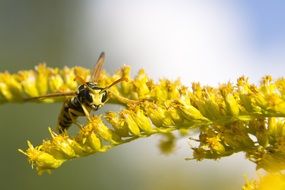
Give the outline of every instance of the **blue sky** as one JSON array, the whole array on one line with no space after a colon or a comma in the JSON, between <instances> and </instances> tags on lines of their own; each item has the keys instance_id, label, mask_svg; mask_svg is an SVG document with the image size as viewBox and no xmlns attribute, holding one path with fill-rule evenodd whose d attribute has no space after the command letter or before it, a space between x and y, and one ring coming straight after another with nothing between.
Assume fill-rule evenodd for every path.
<instances>
[{"instance_id":1,"label":"blue sky","mask_svg":"<svg viewBox=\"0 0 285 190\"><path fill-rule=\"evenodd\" d=\"M258 49L267 49L267 47L273 45L273 44L280 45L284 46L285 38L285 1L279 0L274 0L270 1L266 0L255 1L245 0L241 0L243 1L238 1L243 7L249 17L252 27L254 35L252 43Z\"/></svg>"}]
</instances>

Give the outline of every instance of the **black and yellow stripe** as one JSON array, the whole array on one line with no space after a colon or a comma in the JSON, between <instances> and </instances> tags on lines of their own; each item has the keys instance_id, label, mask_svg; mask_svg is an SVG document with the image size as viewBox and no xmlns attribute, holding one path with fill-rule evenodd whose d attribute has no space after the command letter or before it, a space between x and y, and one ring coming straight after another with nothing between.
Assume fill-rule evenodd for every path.
<instances>
[{"instance_id":1,"label":"black and yellow stripe","mask_svg":"<svg viewBox=\"0 0 285 190\"><path fill-rule=\"evenodd\" d=\"M84 112L81 105L80 100L79 102L78 97L73 97L73 98L66 100L64 104L63 105L61 112L59 115L58 119L59 131L60 133L68 129L73 122L80 116L84 116ZM72 112L73 109L76 112Z\"/></svg>"}]
</instances>

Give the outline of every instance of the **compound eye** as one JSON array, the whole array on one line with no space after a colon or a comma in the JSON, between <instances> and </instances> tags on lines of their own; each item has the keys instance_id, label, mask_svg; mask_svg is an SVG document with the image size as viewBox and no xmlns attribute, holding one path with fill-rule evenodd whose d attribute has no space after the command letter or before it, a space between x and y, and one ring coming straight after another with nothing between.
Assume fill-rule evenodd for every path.
<instances>
[{"instance_id":1,"label":"compound eye","mask_svg":"<svg viewBox=\"0 0 285 190\"><path fill-rule=\"evenodd\" d=\"M93 99L89 92L86 92L86 96L85 96L87 101L89 102L93 102Z\"/></svg>"},{"instance_id":2,"label":"compound eye","mask_svg":"<svg viewBox=\"0 0 285 190\"><path fill-rule=\"evenodd\" d=\"M102 95L102 97L101 102L104 103L107 99L107 92L105 90Z\"/></svg>"}]
</instances>

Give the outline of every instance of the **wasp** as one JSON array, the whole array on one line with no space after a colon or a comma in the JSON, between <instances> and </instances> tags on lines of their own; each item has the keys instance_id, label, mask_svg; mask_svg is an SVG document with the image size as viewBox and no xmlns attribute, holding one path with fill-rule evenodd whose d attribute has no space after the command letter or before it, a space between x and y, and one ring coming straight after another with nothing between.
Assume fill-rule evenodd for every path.
<instances>
[{"instance_id":1,"label":"wasp","mask_svg":"<svg viewBox=\"0 0 285 190\"><path fill-rule=\"evenodd\" d=\"M80 116L87 116L89 119L91 111L95 111L102 107L106 103L109 98L110 90L109 92L110 87L111 87L122 81L127 81L123 77L115 81L106 87L102 87L98 86L98 80L100 76L105 59L105 54L106 53L102 52L99 57L91 73L91 77L89 82L85 82L80 76L76 76L75 80L79 81L80 84L76 92L64 92L49 94L41 96L29 98L28 100L42 99L46 98L61 97L66 97L64 102L60 113L58 117L58 121L57 128L59 133L65 132L71 125L73 123L81 127L75 120ZM121 100L126 100L125 98Z\"/></svg>"}]
</instances>

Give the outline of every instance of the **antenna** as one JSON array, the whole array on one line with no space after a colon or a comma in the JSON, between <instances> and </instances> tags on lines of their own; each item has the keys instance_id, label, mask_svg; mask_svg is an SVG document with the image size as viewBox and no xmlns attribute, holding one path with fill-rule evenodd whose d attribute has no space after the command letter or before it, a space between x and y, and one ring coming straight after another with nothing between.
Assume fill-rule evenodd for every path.
<instances>
[{"instance_id":1,"label":"antenna","mask_svg":"<svg viewBox=\"0 0 285 190\"><path fill-rule=\"evenodd\" d=\"M115 81L108 86L103 89L104 91L110 88L118 83L123 82L121 81L126 81L127 83L128 79L124 77L121 77L121 78Z\"/></svg>"}]
</instances>

